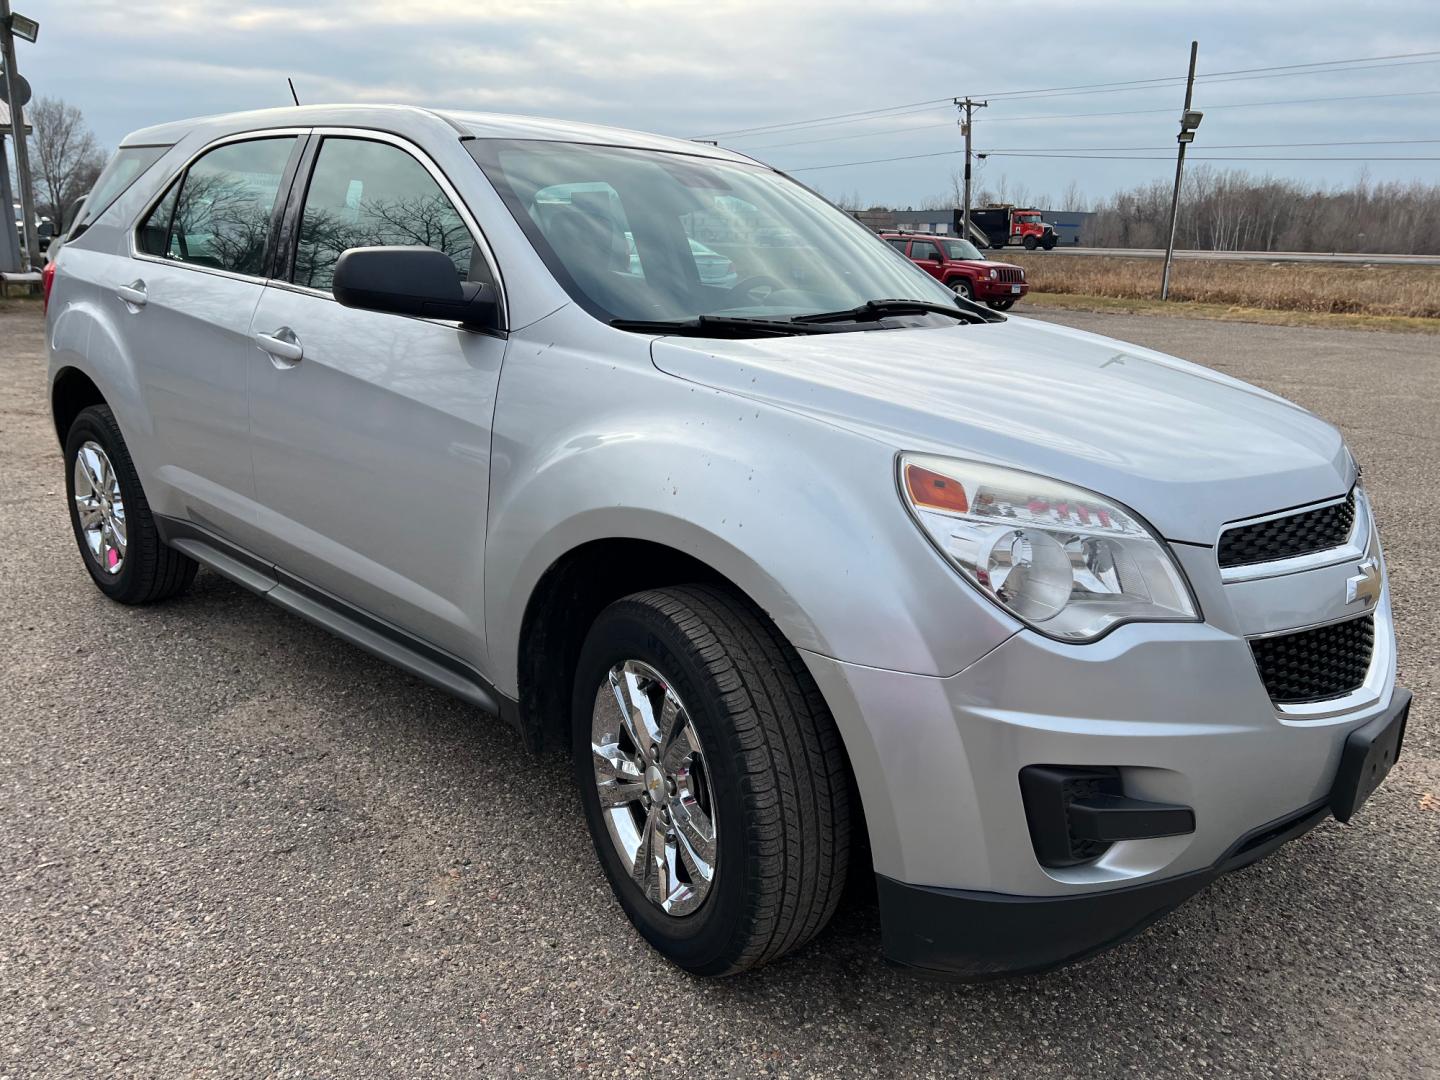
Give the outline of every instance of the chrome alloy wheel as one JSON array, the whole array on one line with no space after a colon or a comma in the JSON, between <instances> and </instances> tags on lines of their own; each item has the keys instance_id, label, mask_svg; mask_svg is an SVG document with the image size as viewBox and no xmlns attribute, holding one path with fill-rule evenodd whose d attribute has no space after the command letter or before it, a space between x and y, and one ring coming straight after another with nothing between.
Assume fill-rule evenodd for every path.
<instances>
[{"instance_id":1,"label":"chrome alloy wheel","mask_svg":"<svg viewBox=\"0 0 1440 1080\"><path fill-rule=\"evenodd\" d=\"M119 574L123 568L127 545L125 508L117 474L104 450L95 441L87 441L81 446L75 461L73 483L75 507L85 543L98 565L109 575Z\"/></svg>"},{"instance_id":2,"label":"chrome alloy wheel","mask_svg":"<svg viewBox=\"0 0 1440 1080\"><path fill-rule=\"evenodd\" d=\"M707 897L714 878L717 857L715 815L710 778L701 745L686 708L663 675L642 662L631 660L614 665L597 693L593 710L591 741L593 771L607 830L631 877L650 901L674 917L694 913Z\"/></svg>"}]
</instances>

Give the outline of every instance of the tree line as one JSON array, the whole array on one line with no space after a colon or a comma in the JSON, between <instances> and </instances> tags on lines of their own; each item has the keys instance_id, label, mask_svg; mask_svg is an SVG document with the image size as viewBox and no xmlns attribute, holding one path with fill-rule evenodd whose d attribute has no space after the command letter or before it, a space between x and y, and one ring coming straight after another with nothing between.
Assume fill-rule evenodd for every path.
<instances>
[{"instance_id":1,"label":"tree line","mask_svg":"<svg viewBox=\"0 0 1440 1080\"><path fill-rule=\"evenodd\" d=\"M1184 181L1176 239L1177 247L1210 250L1250 250L1440 254L1440 184L1396 181L1373 182L1364 174L1347 186L1318 187L1297 180L1257 177L1238 169L1217 169L1203 165L1189 171ZM1104 247L1164 247L1173 182L1159 180L1114 194L1089 208L1096 214L1083 229L1086 244Z\"/></svg>"},{"instance_id":2,"label":"tree line","mask_svg":"<svg viewBox=\"0 0 1440 1080\"><path fill-rule=\"evenodd\" d=\"M1364 173L1347 185L1321 186L1298 180L1253 175L1241 169L1218 169L1203 163L1186 170L1177 225L1176 247L1203 250L1250 250L1440 254L1440 184L1411 181L1373 181ZM1073 182L1057 197L1047 192L1036 193L1002 175L996 182L975 192L975 207L999 202L1057 211L1087 211L1095 215L1083 226L1082 240L1087 246L1149 248L1165 247L1173 182L1162 178L1094 200L1087 199ZM955 172L949 189L904 209L947 209L961 205L961 176ZM833 199L845 209L898 209L866 205L857 195L841 195Z\"/></svg>"}]
</instances>

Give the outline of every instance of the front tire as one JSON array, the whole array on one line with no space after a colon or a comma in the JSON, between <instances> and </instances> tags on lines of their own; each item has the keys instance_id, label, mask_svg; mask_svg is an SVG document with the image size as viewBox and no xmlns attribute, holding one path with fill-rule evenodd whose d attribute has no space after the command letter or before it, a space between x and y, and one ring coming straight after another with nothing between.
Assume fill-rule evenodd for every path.
<instances>
[{"instance_id":1,"label":"front tire","mask_svg":"<svg viewBox=\"0 0 1440 1080\"><path fill-rule=\"evenodd\" d=\"M586 817L604 871L622 908L644 938L672 962L696 975L723 976L759 966L807 943L830 921L846 884L850 842L849 769L832 719L802 660L767 619L742 597L716 587L695 585L636 593L605 608L591 628L577 666L573 707L575 769Z\"/></svg>"},{"instance_id":2,"label":"front tire","mask_svg":"<svg viewBox=\"0 0 1440 1080\"><path fill-rule=\"evenodd\" d=\"M951 289L959 296L967 300L973 300L973 288L968 279L962 278L955 278L948 283Z\"/></svg>"},{"instance_id":3,"label":"front tire","mask_svg":"<svg viewBox=\"0 0 1440 1080\"><path fill-rule=\"evenodd\" d=\"M1012 308L1015 302L1014 298L1007 298L987 301L987 305L994 310L1001 311L1007 311Z\"/></svg>"},{"instance_id":4,"label":"front tire","mask_svg":"<svg viewBox=\"0 0 1440 1080\"><path fill-rule=\"evenodd\" d=\"M1024 237L1023 244L1024 248L1028 251L1035 251L1039 243L1033 235Z\"/></svg>"},{"instance_id":5,"label":"front tire","mask_svg":"<svg viewBox=\"0 0 1440 1080\"><path fill-rule=\"evenodd\" d=\"M148 604L179 594L189 587L198 568L192 559L162 543L130 455L110 407L99 405L83 409L72 424L65 441L67 492L72 526L85 565L96 585L108 598L130 605Z\"/></svg>"}]
</instances>

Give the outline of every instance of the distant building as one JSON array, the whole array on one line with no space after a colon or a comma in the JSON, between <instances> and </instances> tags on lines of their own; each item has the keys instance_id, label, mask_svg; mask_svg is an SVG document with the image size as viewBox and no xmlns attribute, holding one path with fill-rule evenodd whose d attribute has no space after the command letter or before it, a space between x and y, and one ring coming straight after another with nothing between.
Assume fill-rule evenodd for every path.
<instances>
[{"instance_id":1,"label":"distant building","mask_svg":"<svg viewBox=\"0 0 1440 1080\"><path fill-rule=\"evenodd\" d=\"M959 208L900 210L873 208L852 212L852 216L875 231L897 230L925 233L957 235L961 233L961 212ZM1041 211L1044 220L1054 226L1060 245L1079 245L1084 243L1084 229L1093 214L1089 212L1052 210L1046 209Z\"/></svg>"}]
</instances>

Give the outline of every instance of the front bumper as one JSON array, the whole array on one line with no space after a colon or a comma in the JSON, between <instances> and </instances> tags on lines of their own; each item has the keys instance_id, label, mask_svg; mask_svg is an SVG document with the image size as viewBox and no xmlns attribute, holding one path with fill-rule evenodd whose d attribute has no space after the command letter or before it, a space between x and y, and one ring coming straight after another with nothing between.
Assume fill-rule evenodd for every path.
<instances>
[{"instance_id":1,"label":"front bumper","mask_svg":"<svg viewBox=\"0 0 1440 1080\"><path fill-rule=\"evenodd\" d=\"M881 895L886 955L900 964L972 979L1038 969L1075 960L1128 936L1229 870L1253 860L1324 819L1351 734L1402 707L1409 694L1394 687L1393 631L1387 587L1374 611L1377 638L1374 694L1333 713L1291 715L1270 702L1244 636L1208 622L1123 625L1098 642L1076 647L1022 630L955 676L939 678L847 664L810 653L804 654L844 737L860 791ZM1117 842L1092 862L1064 867L1041 865L1029 828L1019 772L1034 765L1114 768L1127 797L1194 809L1192 832Z\"/></svg>"},{"instance_id":2,"label":"front bumper","mask_svg":"<svg viewBox=\"0 0 1440 1080\"><path fill-rule=\"evenodd\" d=\"M1263 858L1288 841L1306 833L1331 815L1328 798L1245 835L1214 866L1153 882L1111 890L1056 897L1030 897L909 885L881 875L877 879L882 919L882 948L886 960L925 976L960 981L975 981L1044 971L1083 959L1128 939L1180 905L1222 875Z\"/></svg>"},{"instance_id":3,"label":"front bumper","mask_svg":"<svg viewBox=\"0 0 1440 1080\"><path fill-rule=\"evenodd\" d=\"M983 300L1018 299L1027 294L1029 290L1029 284L1025 282L1015 283L995 281L983 278L977 281L976 290L976 298Z\"/></svg>"},{"instance_id":4,"label":"front bumper","mask_svg":"<svg viewBox=\"0 0 1440 1080\"><path fill-rule=\"evenodd\" d=\"M1242 835L1209 867L1143 884L1070 896L1026 897L909 885L881 876L879 880L884 955L889 961L927 975L971 981L1045 970L1081 959L1125 940L1184 902L1219 876L1259 860L1332 815L1346 821L1382 781L1400 754L1411 698L1407 691L1396 689L1390 708L1347 736L1341 766L1327 797Z\"/></svg>"}]
</instances>

